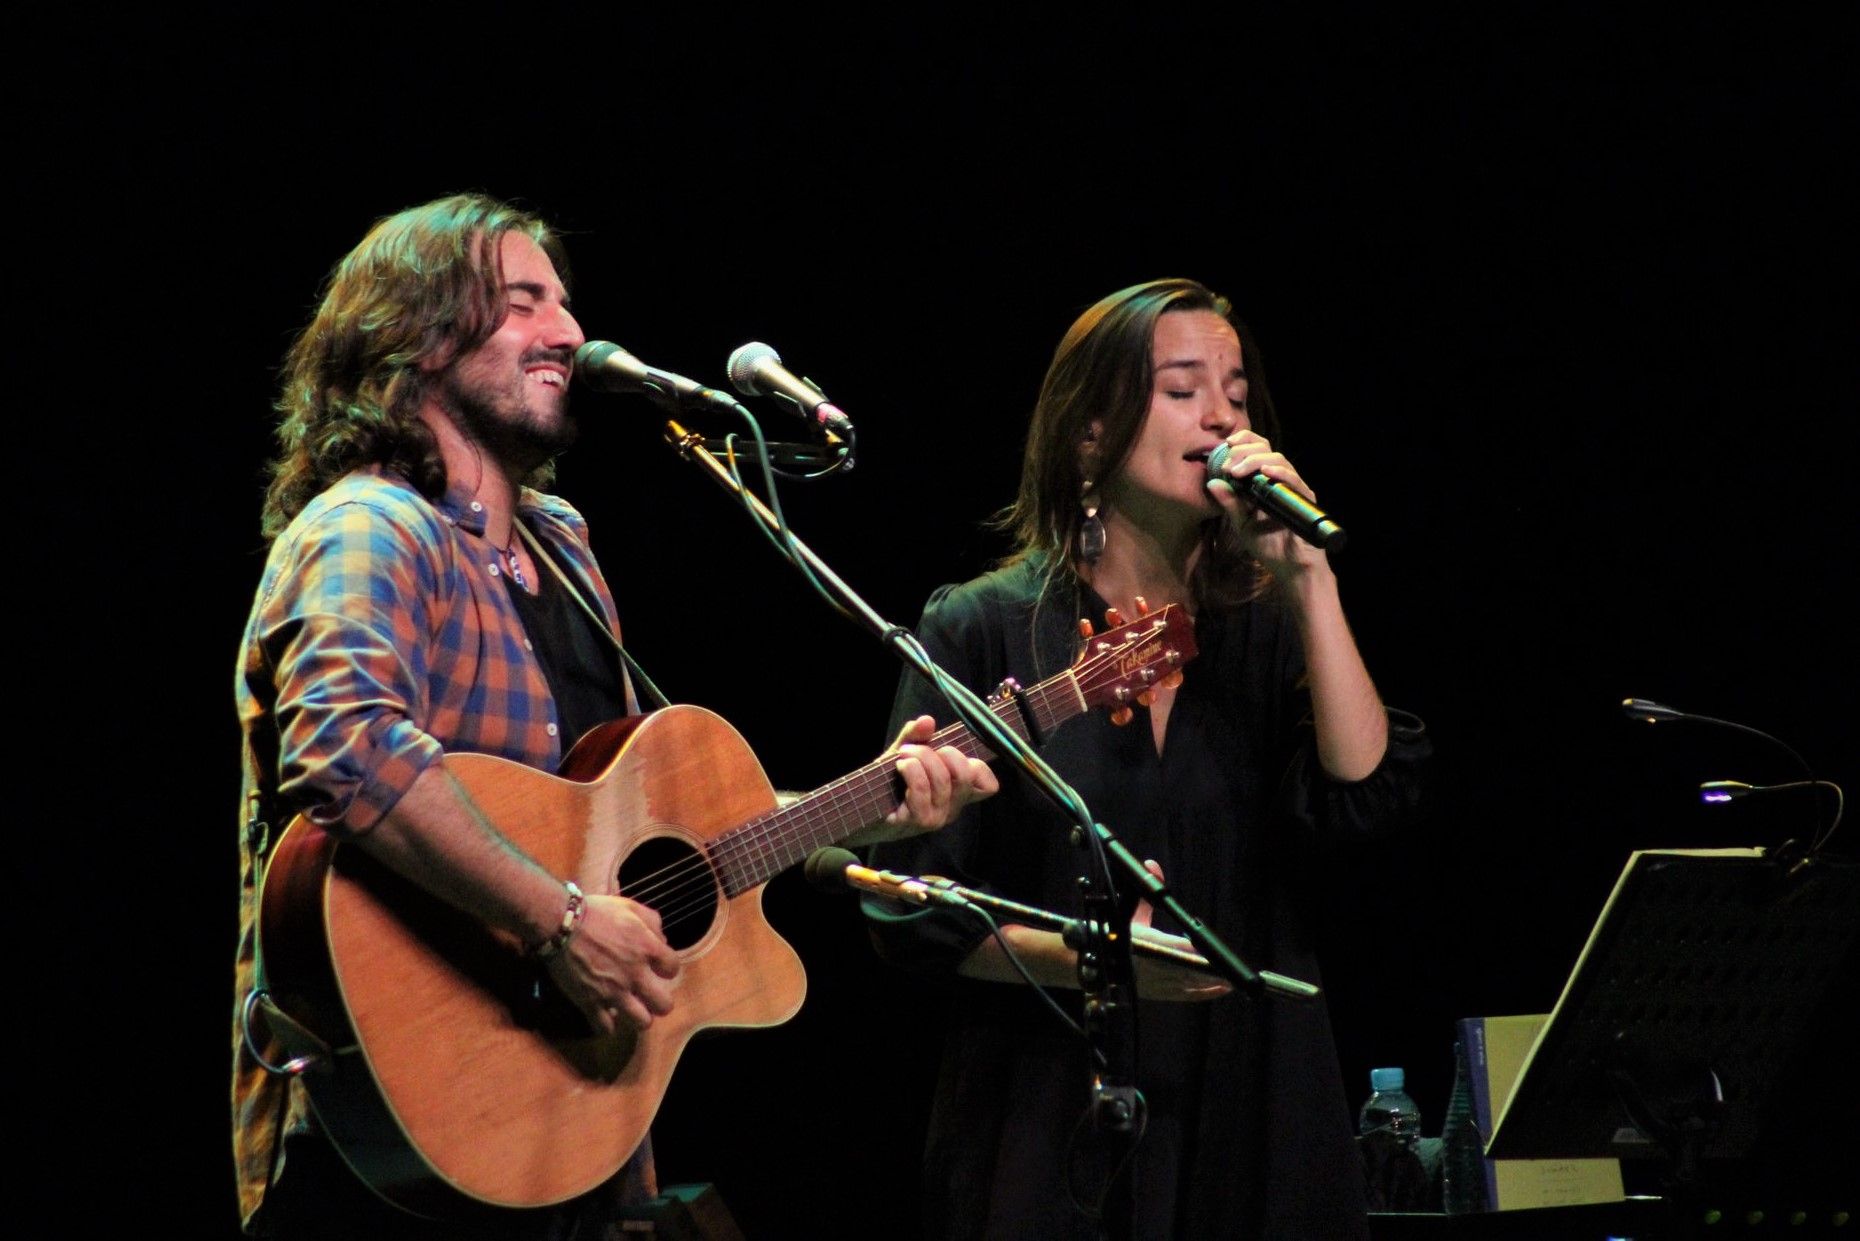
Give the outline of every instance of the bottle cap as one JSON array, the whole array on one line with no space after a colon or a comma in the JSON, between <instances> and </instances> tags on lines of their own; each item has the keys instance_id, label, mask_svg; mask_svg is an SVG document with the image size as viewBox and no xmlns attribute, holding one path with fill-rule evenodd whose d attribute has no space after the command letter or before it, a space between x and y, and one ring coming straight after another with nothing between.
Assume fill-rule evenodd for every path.
<instances>
[{"instance_id":1,"label":"bottle cap","mask_svg":"<svg viewBox=\"0 0 1860 1241\"><path fill-rule=\"evenodd\" d=\"M1405 1073L1403 1068L1397 1067L1371 1069L1370 1082L1373 1091L1379 1092L1400 1091L1405 1088Z\"/></svg>"}]
</instances>

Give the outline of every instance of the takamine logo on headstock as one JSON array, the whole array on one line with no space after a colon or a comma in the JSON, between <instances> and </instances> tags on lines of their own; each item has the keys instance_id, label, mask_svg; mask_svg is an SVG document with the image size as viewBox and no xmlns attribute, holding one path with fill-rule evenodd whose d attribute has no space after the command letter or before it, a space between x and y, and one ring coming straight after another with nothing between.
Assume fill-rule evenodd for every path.
<instances>
[{"instance_id":1,"label":"takamine logo on headstock","mask_svg":"<svg viewBox=\"0 0 1860 1241\"><path fill-rule=\"evenodd\" d=\"M1156 688L1174 688L1182 682L1182 666L1196 654L1192 623L1181 606L1173 603L1153 612L1142 597L1136 599L1140 619L1127 623L1116 608L1107 609L1105 620L1113 628L1096 635L1089 619L1081 619L1078 626L1086 644L1073 668L1087 702L1114 704L1109 717L1115 725L1127 724L1133 716L1131 704L1150 706Z\"/></svg>"}]
</instances>

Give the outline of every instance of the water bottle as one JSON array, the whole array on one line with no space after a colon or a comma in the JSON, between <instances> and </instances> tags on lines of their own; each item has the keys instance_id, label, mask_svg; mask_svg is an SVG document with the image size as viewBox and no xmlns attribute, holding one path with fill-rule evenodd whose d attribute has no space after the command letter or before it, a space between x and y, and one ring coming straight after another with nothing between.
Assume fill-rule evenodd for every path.
<instances>
[{"instance_id":1,"label":"water bottle","mask_svg":"<svg viewBox=\"0 0 1860 1241\"><path fill-rule=\"evenodd\" d=\"M1401 1067L1372 1069L1370 1075L1372 1093L1362 1107L1359 1118L1359 1132L1365 1135L1385 1129L1409 1150L1414 1150L1420 1137L1420 1113L1414 1101L1405 1091L1405 1072Z\"/></svg>"},{"instance_id":2,"label":"water bottle","mask_svg":"<svg viewBox=\"0 0 1860 1241\"><path fill-rule=\"evenodd\" d=\"M1442 1205L1446 1214L1463 1214L1486 1210L1485 1168L1471 1087L1471 1070L1464 1041L1456 1040L1454 1045L1455 1077L1443 1124Z\"/></svg>"}]
</instances>

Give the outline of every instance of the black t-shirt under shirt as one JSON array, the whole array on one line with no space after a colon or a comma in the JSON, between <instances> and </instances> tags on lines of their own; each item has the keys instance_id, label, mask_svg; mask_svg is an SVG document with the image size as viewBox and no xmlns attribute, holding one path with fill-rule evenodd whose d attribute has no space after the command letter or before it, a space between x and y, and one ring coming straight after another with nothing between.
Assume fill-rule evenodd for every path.
<instances>
[{"instance_id":1,"label":"black t-shirt under shirt","mask_svg":"<svg viewBox=\"0 0 1860 1241\"><path fill-rule=\"evenodd\" d=\"M534 596L504 573L509 595L521 618L554 699L564 755L590 729L627 714L616 649L609 634L598 631L589 615L574 601L549 567L539 562L535 566L538 590Z\"/></svg>"}]
</instances>

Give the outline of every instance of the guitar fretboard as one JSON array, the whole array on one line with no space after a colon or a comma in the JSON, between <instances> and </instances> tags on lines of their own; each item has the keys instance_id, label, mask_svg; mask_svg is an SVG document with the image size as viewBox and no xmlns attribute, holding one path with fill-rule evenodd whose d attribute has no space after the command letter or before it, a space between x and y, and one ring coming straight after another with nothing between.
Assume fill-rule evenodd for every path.
<instances>
[{"instance_id":1,"label":"guitar fretboard","mask_svg":"<svg viewBox=\"0 0 1860 1241\"><path fill-rule=\"evenodd\" d=\"M897 806L900 786L894 759L880 759L811 792L790 805L764 815L713 839L710 856L727 895L733 897L766 881L819 849L836 843L867 824L878 821ZM1018 736L1030 738L1019 704L1023 699L1035 722L1035 733L1042 736L1088 709L1076 676L1069 670L1021 692L1019 698L1007 697L990 704L991 713ZM960 722L936 731L929 744L934 747L953 746L970 758L991 759L994 754Z\"/></svg>"}]
</instances>

